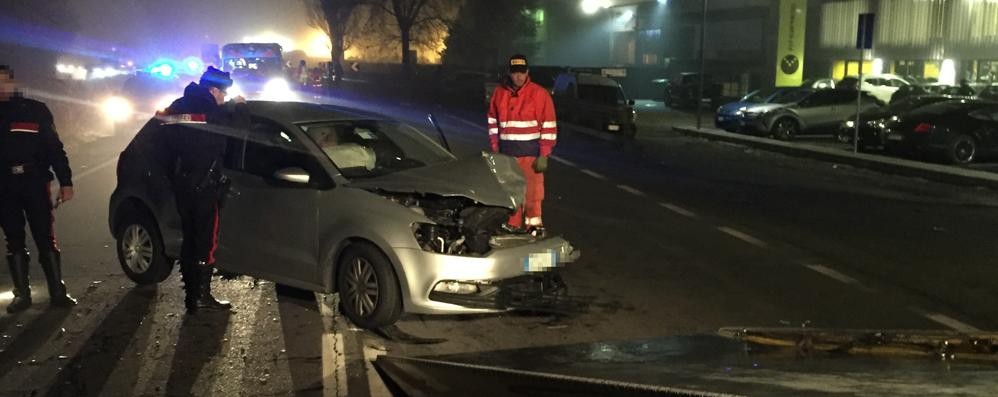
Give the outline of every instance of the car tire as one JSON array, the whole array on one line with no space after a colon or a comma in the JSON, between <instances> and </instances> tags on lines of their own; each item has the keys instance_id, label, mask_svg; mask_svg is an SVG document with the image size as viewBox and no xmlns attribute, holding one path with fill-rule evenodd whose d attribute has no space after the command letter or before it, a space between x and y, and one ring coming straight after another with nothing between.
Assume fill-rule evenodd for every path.
<instances>
[{"instance_id":1,"label":"car tire","mask_svg":"<svg viewBox=\"0 0 998 397\"><path fill-rule=\"evenodd\" d=\"M402 302L399 281L389 260L378 248L366 243L357 243L346 248L337 265L337 286L340 297L341 309L348 319L361 328L374 329L394 324L402 314Z\"/></svg>"},{"instance_id":2,"label":"car tire","mask_svg":"<svg viewBox=\"0 0 998 397\"><path fill-rule=\"evenodd\" d=\"M792 118L788 117L784 117L777 120L773 125L771 133L776 138L782 140L793 140L799 132L799 124Z\"/></svg>"},{"instance_id":3,"label":"car tire","mask_svg":"<svg viewBox=\"0 0 998 397\"><path fill-rule=\"evenodd\" d=\"M977 154L978 148L977 142L970 136L965 134L960 134L950 139L945 152L945 160L952 164L967 164L973 162Z\"/></svg>"},{"instance_id":4,"label":"car tire","mask_svg":"<svg viewBox=\"0 0 998 397\"><path fill-rule=\"evenodd\" d=\"M116 246L119 263L127 277L137 284L144 285L155 284L163 281L169 276L173 269L172 263L165 253L163 241L159 229L149 216L137 211L130 211L125 214L119 225Z\"/></svg>"}]
</instances>

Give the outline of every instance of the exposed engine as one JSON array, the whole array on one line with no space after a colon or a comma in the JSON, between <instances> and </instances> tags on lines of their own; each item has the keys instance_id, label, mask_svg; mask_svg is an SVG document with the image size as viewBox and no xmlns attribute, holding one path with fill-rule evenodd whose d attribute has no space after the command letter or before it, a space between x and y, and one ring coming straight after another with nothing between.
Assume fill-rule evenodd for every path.
<instances>
[{"instance_id":1,"label":"exposed engine","mask_svg":"<svg viewBox=\"0 0 998 397\"><path fill-rule=\"evenodd\" d=\"M511 212L508 208L481 205L467 198L461 197L444 197L436 195L418 194L397 194L380 192L384 197L424 215L436 224L418 223L413 225L413 232L420 245L424 250L443 254L480 256L486 254L493 248L512 245L521 240L525 242L533 241L533 237L525 234L521 235L504 232L501 227L509 218Z\"/></svg>"}]
</instances>

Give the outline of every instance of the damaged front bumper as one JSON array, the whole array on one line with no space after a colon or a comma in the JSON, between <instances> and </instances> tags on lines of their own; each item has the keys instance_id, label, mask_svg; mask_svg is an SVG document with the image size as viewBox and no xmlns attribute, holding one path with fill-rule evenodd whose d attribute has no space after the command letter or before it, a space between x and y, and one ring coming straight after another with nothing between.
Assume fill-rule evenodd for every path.
<instances>
[{"instance_id":1,"label":"damaged front bumper","mask_svg":"<svg viewBox=\"0 0 998 397\"><path fill-rule=\"evenodd\" d=\"M449 255L408 248L395 250L406 278L404 282L409 293L404 304L404 310L409 313L434 314L486 313L528 308L542 309L543 304L556 301L559 294L564 294L564 284L558 275L558 269L578 258L580 253L560 236L533 240L523 244L509 244L503 248L495 248L487 255L482 257Z\"/></svg>"}]
</instances>

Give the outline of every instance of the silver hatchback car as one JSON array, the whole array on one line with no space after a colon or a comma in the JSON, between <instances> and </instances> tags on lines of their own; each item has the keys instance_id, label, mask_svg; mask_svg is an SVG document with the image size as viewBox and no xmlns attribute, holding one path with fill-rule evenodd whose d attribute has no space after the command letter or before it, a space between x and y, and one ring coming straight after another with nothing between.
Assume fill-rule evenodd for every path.
<instances>
[{"instance_id":1,"label":"silver hatchback car","mask_svg":"<svg viewBox=\"0 0 998 397\"><path fill-rule=\"evenodd\" d=\"M561 236L539 237L506 231L501 226L523 199L524 179L513 158L485 152L459 160L415 128L384 117L326 105L278 102L249 102L253 126L244 130L205 124L164 124L155 118L149 121L121 154L117 168L118 184L110 200L109 222L124 273L141 285L161 282L171 274L182 243L179 217L164 167L156 155L157 140L170 128L190 128L226 137L225 173L233 181L221 214L218 254L220 269L323 293L340 292L343 313L360 327L372 328L393 324L403 312L426 314L486 313L514 309L534 300L543 300L563 289L557 268L578 258L578 252Z\"/></svg>"}]
</instances>

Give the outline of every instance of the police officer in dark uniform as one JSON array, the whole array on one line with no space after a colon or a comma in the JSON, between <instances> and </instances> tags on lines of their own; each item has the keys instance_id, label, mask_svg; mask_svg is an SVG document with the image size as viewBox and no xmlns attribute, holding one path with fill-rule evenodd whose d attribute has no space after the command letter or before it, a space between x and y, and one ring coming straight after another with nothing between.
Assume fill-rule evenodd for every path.
<instances>
[{"instance_id":1,"label":"police officer in dark uniform","mask_svg":"<svg viewBox=\"0 0 998 397\"><path fill-rule=\"evenodd\" d=\"M175 193L177 207L181 218L183 231L183 242L180 262L186 296L185 305L189 313L195 313L200 309L227 309L231 307L230 302L217 300L212 294L210 285L215 263L214 255L218 236L220 201L227 189L227 178L221 173L225 148L225 136L216 132L206 131L214 126L240 128L248 125L248 114L244 111L245 101L241 96L225 103L226 91L233 83L228 74L210 66L197 83L191 83L185 89L183 97L176 100L160 114L160 120L164 123L158 147ZM209 126L201 129L196 125L188 126L193 128L169 128L176 124L200 124Z\"/></svg>"},{"instance_id":2,"label":"police officer in dark uniform","mask_svg":"<svg viewBox=\"0 0 998 397\"><path fill-rule=\"evenodd\" d=\"M12 303L6 308L9 313L22 312L32 304L28 277L30 258L25 241L25 222L29 225L38 250L37 255L47 280L51 305L69 308L77 301L68 295L61 276L61 256L54 233L54 219L51 192L51 181L57 177L60 185L56 205L73 199L72 174L68 159L55 128L52 114L44 103L22 97L16 89L13 70L8 66L0 65L0 221L7 243L7 260L14 286Z\"/></svg>"}]
</instances>

